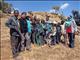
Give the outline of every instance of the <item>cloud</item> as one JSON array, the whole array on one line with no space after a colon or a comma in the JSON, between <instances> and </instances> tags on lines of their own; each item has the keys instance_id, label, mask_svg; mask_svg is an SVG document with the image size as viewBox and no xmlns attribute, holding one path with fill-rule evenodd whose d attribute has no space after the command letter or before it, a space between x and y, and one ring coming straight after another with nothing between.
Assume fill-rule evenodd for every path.
<instances>
[{"instance_id":1,"label":"cloud","mask_svg":"<svg viewBox=\"0 0 80 60\"><path fill-rule=\"evenodd\" d=\"M60 8L60 9L64 9L68 7L70 5L68 3L64 3Z\"/></svg>"}]
</instances>

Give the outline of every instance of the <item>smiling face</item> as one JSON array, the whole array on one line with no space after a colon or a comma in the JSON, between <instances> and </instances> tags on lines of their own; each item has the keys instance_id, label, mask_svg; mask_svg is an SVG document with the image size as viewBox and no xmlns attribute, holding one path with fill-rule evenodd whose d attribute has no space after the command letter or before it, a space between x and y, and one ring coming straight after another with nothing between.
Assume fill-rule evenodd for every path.
<instances>
[{"instance_id":1,"label":"smiling face","mask_svg":"<svg viewBox=\"0 0 80 60\"><path fill-rule=\"evenodd\" d=\"M18 17L19 13L19 11L17 10L14 11L14 16Z\"/></svg>"},{"instance_id":2,"label":"smiling face","mask_svg":"<svg viewBox=\"0 0 80 60\"><path fill-rule=\"evenodd\" d=\"M46 21L50 20L49 19L49 17L46 17Z\"/></svg>"},{"instance_id":3,"label":"smiling face","mask_svg":"<svg viewBox=\"0 0 80 60\"><path fill-rule=\"evenodd\" d=\"M14 16L18 17L19 13L14 13Z\"/></svg>"},{"instance_id":4,"label":"smiling face","mask_svg":"<svg viewBox=\"0 0 80 60\"><path fill-rule=\"evenodd\" d=\"M22 19L26 18L26 12L24 12L21 14L21 18L24 18Z\"/></svg>"},{"instance_id":5,"label":"smiling face","mask_svg":"<svg viewBox=\"0 0 80 60\"><path fill-rule=\"evenodd\" d=\"M26 18L26 15L24 14L21 15L22 18Z\"/></svg>"}]
</instances>

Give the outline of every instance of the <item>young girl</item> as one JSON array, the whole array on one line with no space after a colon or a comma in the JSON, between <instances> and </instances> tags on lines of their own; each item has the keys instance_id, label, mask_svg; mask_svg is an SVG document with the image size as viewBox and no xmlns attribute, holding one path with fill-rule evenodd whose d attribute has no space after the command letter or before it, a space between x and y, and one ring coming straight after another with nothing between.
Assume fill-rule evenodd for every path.
<instances>
[{"instance_id":1,"label":"young girl","mask_svg":"<svg viewBox=\"0 0 80 60\"><path fill-rule=\"evenodd\" d=\"M55 45L56 43L56 24L51 25L53 26L52 29L51 40L52 38L51 45Z\"/></svg>"},{"instance_id":2,"label":"young girl","mask_svg":"<svg viewBox=\"0 0 80 60\"><path fill-rule=\"evenodd\" d=\"M56 42L58 45L61 40L61 30L62 30L59 22L56 26Z\"/></svg>"}]
</instances>

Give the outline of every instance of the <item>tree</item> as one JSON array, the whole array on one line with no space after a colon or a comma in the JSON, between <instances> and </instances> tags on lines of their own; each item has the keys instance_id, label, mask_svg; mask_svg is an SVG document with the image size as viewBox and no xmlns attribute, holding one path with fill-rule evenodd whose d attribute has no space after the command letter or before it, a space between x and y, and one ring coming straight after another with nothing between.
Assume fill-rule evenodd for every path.
<instances>
[{"instance_id":1,"label":"tree","mask_svg":"<svg viewBox=\"0 0 80 60\"><path fill-rule=\"evenodd\" d=\"M79 14L79 11L75 10L73 10L72 13L74 18L78 18Z\"/></svg>"},{"instance_id":2,"label":"tree","mask_svg":"<svg viewBox=\"0 0 80 60\"><path fill-rule=\"evenodd\" d=\"M57 14L58 14L60 7L61 6L53 6L52 9L54 9L56 13Z\"/></svg>"},{"instance_id":3,"label":"tree","mask_svg":"<svg viewBox=\"0 0 80 60\"><path fill-rule=\"evenodd\" d=\"M3 10L3 6L4 0L0 0L0 10Z\"/></svg>"},{"instance_id":4,"label":"tree","mask_svg":"<svg viewBox=\"0 0 80 60\"><path fill-rule=\"evenodd\" d=\"M77 25L80 26L80 12L77 10L72 10L73 17Z\"/></svg>"},{"instance_id":5,"label":"tree","mask_svg":"<svg viewBox=\"0 0 80 60\"><path fill-rule=\"evenodd\" d=\"M3 1L5 0L0 0L0 10L5 13L10 12L11 12L11 10L12 4L10 4Z\"/></svg>"},{"instance_id":6,"label":"tree","mask_svg":"<svg viewBox=\"0 0 80 60\"><path fill-rule=\"evenodd\" d=\"M58 6L53 6L52 9L54 9L58 11L59 11L60 7Z\"/></svg>"}]
</instances>

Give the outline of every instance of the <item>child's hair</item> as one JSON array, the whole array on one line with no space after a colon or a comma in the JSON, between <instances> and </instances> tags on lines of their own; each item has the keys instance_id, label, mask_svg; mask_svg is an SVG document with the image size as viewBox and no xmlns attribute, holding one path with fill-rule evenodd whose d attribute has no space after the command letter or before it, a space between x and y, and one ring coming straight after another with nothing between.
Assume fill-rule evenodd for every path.
<instances>
[{"instance_id":1,"label":"child's hair","mask_svg":"<svg viewBox=\"0 0 80 60\"><path fill-rule=\"evenodd\" d=\"M58 21L58 25L61 25L60 21L59 23Z\"/></svg>"},{"instance_id":2,"label":"child's hair","mask_svg":"<svg viewBox=\"0 0 80 60\"><path fill-rule=\"evenodd\" d=\"M30 17L28 16L26 16L26 18L28 21Z\"/></svg>"},{"instance_id":3,"label":"child's hair","mask_svg":"<svg viewBox=\"0 0 80 60\"><path fill-rule=\"evenodd\" d=\"M61 25L65 24L64 23L64 21L61 21Z\"/></svg>"},{"instance_id":4,"label":"child's hair","mask_svg":"<svg viewBox=\"0 0 80 60\"><path fill-rule=\"evenodd\" d=\"M54 24L55 27L57 24Z\"/></svg>"},{"instance_id":5,"label":"child's hair","mask_svg":"<svg viewBox=\"0 0 80 60\"><path fill-rule=\"evenodd\" d=\"M45 23L45 20L41 20L41 23Z\"/></svg>"},{"instance_id":6,"label":"child's hair","mask_svg":"<svg viewBox=\"0 0 80 60\"><path fill-rule=\"evenodd\" d=\"M25 14L26 16L26 12L22 12L21 15Z\"/></svg>"}]
</instances>

